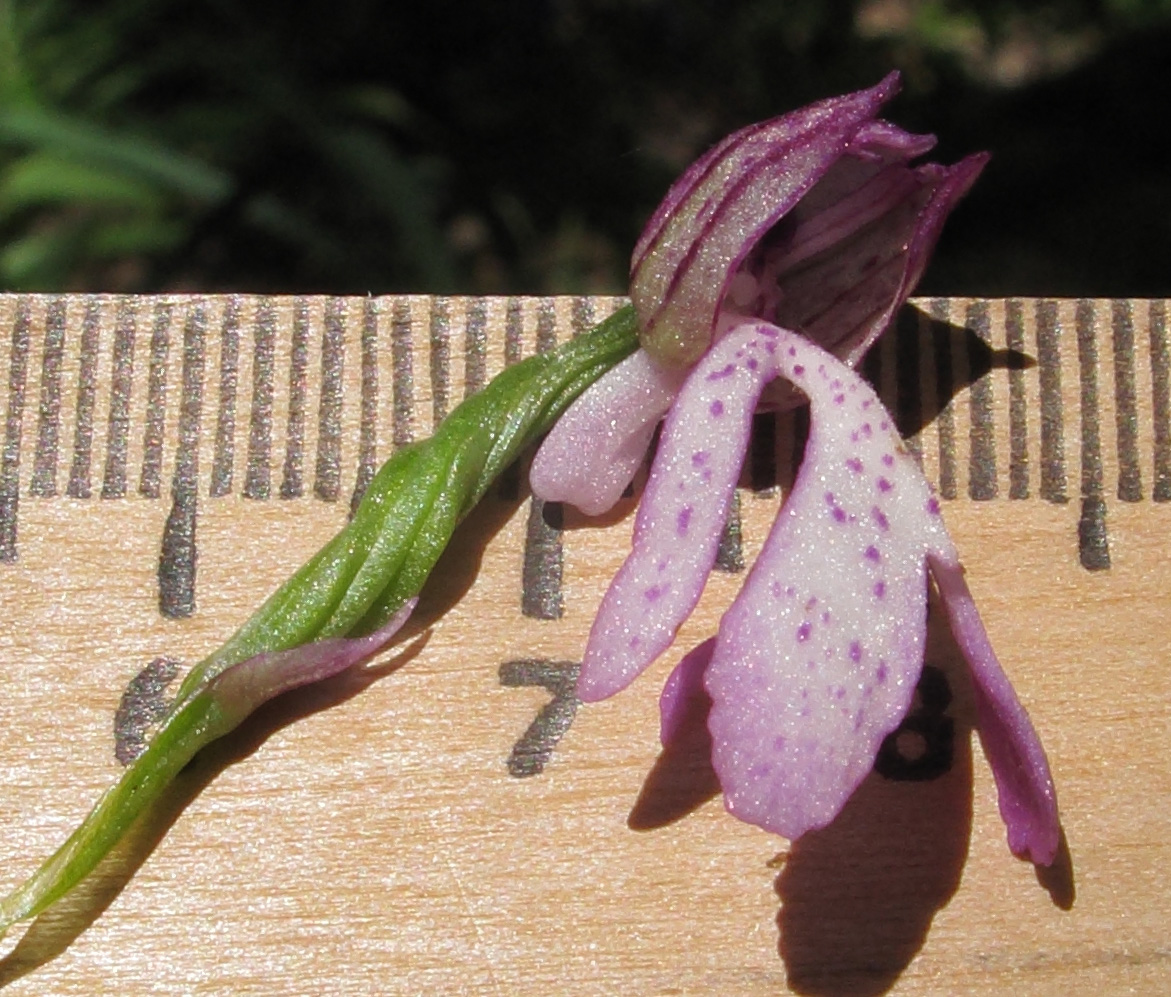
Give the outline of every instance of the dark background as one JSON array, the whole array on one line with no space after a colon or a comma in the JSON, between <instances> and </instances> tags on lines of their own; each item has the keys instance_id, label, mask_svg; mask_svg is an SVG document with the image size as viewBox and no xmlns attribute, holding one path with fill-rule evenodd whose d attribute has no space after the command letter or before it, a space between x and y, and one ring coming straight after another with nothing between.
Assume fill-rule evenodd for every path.
<instances>
[{"instance_id":1,"label":"dark background","mask_svg":"<svg viewBox=\"0 0 1171 997\"><path fill-rule=\"evenodd\" d=\"M480 3L251 0L0 0L0 290L556 293L623 292L629 251L646 217L677 173L706 146L734 128L815 99L872 84L893 66L904 71L904 91L887 113L902 126L938 133L942 160L989 148L993 164L950 223L922 293L1171 296L1171 130L1168 119L1171 0L1071 0L1026 4L925 0L489 0Z\"/></svg>"}]
</instances>

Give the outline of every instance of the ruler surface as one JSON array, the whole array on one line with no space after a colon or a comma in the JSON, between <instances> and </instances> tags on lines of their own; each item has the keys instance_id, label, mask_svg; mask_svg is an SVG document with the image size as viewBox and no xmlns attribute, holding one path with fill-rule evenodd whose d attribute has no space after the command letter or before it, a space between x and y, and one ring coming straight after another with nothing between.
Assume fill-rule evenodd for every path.
<instances>
[{"instance_id":1,"label":"ruler surface","mask_svg":"<svg viewBox=\"0 0 1171 997\"><path fill-rule=\"evenodd\" d=\"M593 610L628 546L634 498L600 521L529 499L520 468L505 477L461 530L424 595L425 631L366 670L280 699L190 766L162 807L73 899L2 943L0 985L13 994L417 994L1075 993L1160 992L1171 964L1171 386L1166 301L917 300L865 363L939 495L993 640L1044 740L1055 772L1068 847L1056 866L1040 875L1007 853L988 768L971 731L973 709L961 658L933 613L925 678L914 714L837 823L792 845L724 815L701 743L663 754L657 742L657 691L680 652L713 632L791 484L806 430L801 415L760 416L716 572L674 649L614 701L579 707L572 686ZM11 887L59 844L118 772L115 714L221 643L269 592L343 524L378 465L506 366L575 334L620 306L618 299L0 296L0 746L1 888Z\"/></svg>"}]
</instances>

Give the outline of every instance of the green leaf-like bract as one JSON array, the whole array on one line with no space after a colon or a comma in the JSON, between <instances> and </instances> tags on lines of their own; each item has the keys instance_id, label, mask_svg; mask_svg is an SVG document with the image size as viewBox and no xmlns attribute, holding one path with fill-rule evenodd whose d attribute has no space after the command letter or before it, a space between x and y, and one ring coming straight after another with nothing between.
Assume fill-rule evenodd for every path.
<instances>
[{"instance_id":1,"label":"green leaf-like bract","mask_svg":"<svg viewBox=\"0 0 1171 997\"><path fill-rule=\"evenodd\" d=\"M191 670L155 737L65 843L31 878L0 903L0 935L12 924L40 913L85 878L202 747L231 731L268 697L241 701L238 682L229 698L216 678L228 668L263 653L283 651L326 638L360 636L376 630L421 589L457 526L479 501L496 477L548 428L587 386L637 347L637 327L632 307L626 307L591 331L548 353L534 356L508 369L452 412L431 438L399 450L376 474L350 523L289 579L225 645Z\"/></svg>"}]
</instances>

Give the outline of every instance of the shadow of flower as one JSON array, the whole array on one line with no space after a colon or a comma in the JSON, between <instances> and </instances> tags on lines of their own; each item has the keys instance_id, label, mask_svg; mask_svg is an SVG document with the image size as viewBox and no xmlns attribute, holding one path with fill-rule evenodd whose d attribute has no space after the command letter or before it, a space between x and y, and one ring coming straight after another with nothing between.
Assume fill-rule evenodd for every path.
<instances>
[{"instance_id":1,"label":"shadow of flower","mask_svg":"<svg viewBox=\"0 0 1171 997\"><path fill-rule=\"evenodd\" d=\"M968 850L972 811L972 758L967 730L956 741L950 771L930 781L892 781L872 772L839 815L827 828L808 833L793 845L774 886L782 904L777 920L780 933L778 950L787 967L789 987L801 994L882 994L890 988L922 946L935 913L946 905L957 889Z\"/></svg>"}]
</instances>

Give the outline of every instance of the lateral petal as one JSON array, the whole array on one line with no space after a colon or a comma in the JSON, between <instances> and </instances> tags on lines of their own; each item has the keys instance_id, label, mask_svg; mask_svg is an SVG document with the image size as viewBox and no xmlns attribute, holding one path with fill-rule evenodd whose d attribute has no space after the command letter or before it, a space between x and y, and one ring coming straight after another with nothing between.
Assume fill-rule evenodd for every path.
<instances>
[{"instance_id":1,"label":"lateral petal","mask_svg":"<svg viewBox=\"0 0 1171 997\"><path fill-rule=\"evenodd\" d=\"M978 717L978 733L997 786L999 809L1007 828L1008 845L1014 854L1044 867L1055 861L1060 841L1060 826L1055 790L1045 751L1033 725L994 652L950 540L944 535L937 540L929 557L929 565L951 624L951 629L970 668Z\"/></svg>"},{"instance_id":2,"label":"lateral petal","mask_svg":"<svg viewBox=\"0 0 1171 997\"><path fill-rule=\"evenodd\" d=\"M599 515L617 503L644 459L655 429L667 411L687 372L668 370L655 363L641 348L604 375L582 394L549 432L536 454L530 470L530 485L535 496L548 501L567 501L588 515Z\"/></svg>"},{"instance_id":3,"label":"lateral petal","mask_svg":"<svg viewBox=\"0 0 1171 997\"><path fill-rule=\"evenodd\" d=\"M689 374L669 414L635 522L632 551L611 584L601 604L586 647L578 687L579 696L586 701L602 699L621 690L672 643L677 630L698 601L717 554L719 540L746 451L754 411L764 384L776 376L777 329L764 323L748 322L735 327L712 348Z\"/></svg>"}]
</instances>

